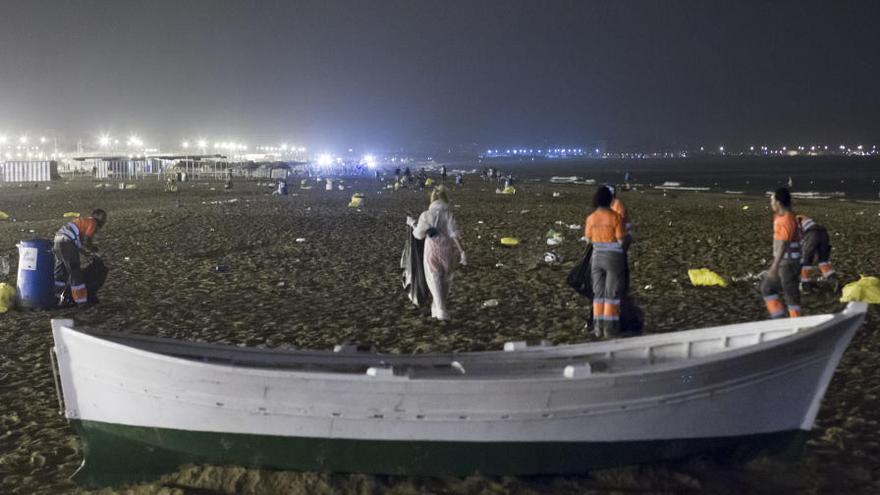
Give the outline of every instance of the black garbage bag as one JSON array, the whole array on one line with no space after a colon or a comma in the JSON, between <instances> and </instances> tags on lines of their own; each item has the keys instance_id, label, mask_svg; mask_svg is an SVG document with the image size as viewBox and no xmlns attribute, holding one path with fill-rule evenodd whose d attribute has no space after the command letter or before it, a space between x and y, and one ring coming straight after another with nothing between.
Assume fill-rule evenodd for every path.
<instances>
[{"instance_id":1,"label":"black garbage bag","mask_svg":"<svg viewBox=\"0 0 880 495\"><path fill-rule=\"evenodd\" d=\"M627 293L621 300L620 316L621 332L627 336L641 335L644 330L644 313L636 301L631 294Z\"/></svg>"},{"instance_id":2,"label":"black garbage bag","mask_svg":"<svg viewBox=\"0 0 880 495\"><path fill-rule=\"evenodd\" d=\"M636 301L629 293L630 281L630 272L626 253L624 263L625 268L623 296L621 298L620 316L621 320L621 332L629 336L642 334L644 327L644 314ZM592 245L588 245L582 258L571 270L568 275L566 281L569 286L579 294L592 301L594 295L592 287L591 272L591 265ZM592 323L592 306L588 310L588 321Z\"/></svg>"},{"instance_id":3,"label":"black garbage bag","mask_svg":"<svg viewBox=\"0 0 880 495\"><path fill-rule=\"evenodd\" d=\"M408 239L404 246L400 266L403 271L403 287L407 292L408 297L416 306L420 306L429 300L429 292L425 277L423 260L424 250L424 240L419 240L412 235L412 230L408 227Z\"/></svg>"},{"instance_id":4,"label":"black garbage bag","mask_svg":"<svg viewBox=\"0 0 880 495\"><path fill-rule=\"evenodd\" d=\"M106 281L109 270L101 257L93 257L89 265L83 269L83 277L88 293L88 303L98 303L97 296L98 292L103 286Z\"/></svg>"},{"instance_id":5,"label":"black garbage bag","mask_svg":"<svg viewBox=\"0 0 880 495\"><path fill-rule=\"evenodd\" d=\"M591 275L591 266L592 244L588 244L585 253L581 260L572 268L567 277L566 282L571 288L584 297L591 300L593 299L593 295Z\"/></svg>"}]
</instances>

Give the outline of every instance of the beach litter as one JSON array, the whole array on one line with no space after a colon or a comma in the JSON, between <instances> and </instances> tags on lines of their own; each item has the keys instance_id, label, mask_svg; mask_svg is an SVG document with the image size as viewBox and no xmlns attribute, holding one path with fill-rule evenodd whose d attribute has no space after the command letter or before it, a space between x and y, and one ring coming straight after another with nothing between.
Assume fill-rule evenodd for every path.
<instances>
[{"instance_id":1,"label":"beach litter","mask_svg":"<svg viewBox=\"0 0 880 495\"><path fill-rule=\"evenodd\" d=\"M519 242L520 243L519 239L512 237L504 237L500 239L500 241L501 245L507 247L513 247L518 246Z\"/></svg>"},{"instance_id":2,"label":"beach litter","mask_svg":"<svg viewBox=\"0 0 880 495\"><path fill-rule=\"evenodd\" d=\"M551 252L545 252L544 254L544 258L543 258L546 263L561 263L563 258L559 255L555 253Z\"/></svg>"},{"instance_id":3,"label":"beach litter","mask_svg":"<svg viewBox=\"0 0 880 495\"><path fill-rule=\"evenodd\" d=\"M214 265L213 270L217 273L225 273L230 271L230 267L226 265Z\"/></svg>"},{"instance_id":4,"label":"beach litter","mask_svg":"<svg viewBox=\"0 0 880 495\"><path fill-rule=\"evenodd\" d=\"M364 194L360 193L355 193L351 198L350 202L348 205L349 208L361 208L364 197Z\"/></svg>"},{"instance_id":5,"label":"beach litter","mask_svg":"<svg viewBox=\"0 0 880 495\"><path fill-rule=\"evenodd\" d=\"M5 283L0 283L0 314L6 313L10 309L14 306L15 299L16 295L16 289L13 287Z\"/></svg>"},{"instance_id":6,"label":"beach litter","mask_svg":"<svg viewBox=\"0 0 880 495\"><path fill-rule=\"evenodd\" d=\"M306 240L305 238L297 238L296 237L295 242L299 243L303 243L307 241Z\"/></svg>"},{"instance_id":7,"label":"beach litter","mask_svg":"<svg viewBox=\"0 0 880 495\"><path fill-rule=\"evenodd\" d=\"M4 220L9 219L9 215L6 213L2 211L0 211L0 220Z\"/></svg>"},{"instance_id":8,"label":"beach litter","mask_svg":"<svg viewBox=\"0 0 880 495\"><path fill-rule=\"evenodd\" d=\"M76 218L81 216L80 213L76 212L66 212L61 216L64 218Z\"/></svg>"},{"instance_id":9,"label":"beach litter","mask_svg":"<svg viewBox=\"0 0 880 495\"><path fill-rule=\"evenodd\" d=\"M860 280L847 284L842 291L841 302L864 302L872 304L880 304L880 278L869 276L861 276Z\"/></svg>"},{"instance_id":10,"label":"beach litter","mask_svg":"<svg viewBox=\"0 0 880 495\"><path fill-rule=\"evenodd\" d=\"M695 286L714 286L727 287L728 283L725 279L716 273L706 268L702 268L700 269L689 269L688 273L691 283Z\"/></svg>"},{"instance_id":11,"label":"beach litter","mask_svg":"<svg viewBox=\"0 0 880 495\"><path fill-rule=\"evenodd\" d=\"M11 268L8 256L0 256L0 276L7 276L10 272Z\"/></svg>"},{"instance_id":12,"label":"beach litter","mask_svg":"<svg viewBox=\"0 0 880 495\"><path fill-rule=\"evenodd\" d=\"M497 299L489 299L482 302L482 308L486 308L497 307L499 304L501 302Z\"/></svg>"},{"instance_id":13,"label":"beach litter","mask_svg":"<svg viewBox=\"0 0 880 495\"><path fill-rule=\"evenodd\" d=\"M552 229L549 229L545 236L546 240L546 244L550 246L557 246L563 243L563 234Z\"/></svg>"}]
</instances>

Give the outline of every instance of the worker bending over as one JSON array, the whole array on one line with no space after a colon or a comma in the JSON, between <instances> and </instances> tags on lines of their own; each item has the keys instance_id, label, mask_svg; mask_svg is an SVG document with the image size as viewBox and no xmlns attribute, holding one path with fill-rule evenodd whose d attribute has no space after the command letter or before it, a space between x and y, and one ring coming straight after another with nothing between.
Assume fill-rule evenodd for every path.
<instances>
[{"instance_id":1,"label":"worker bending over","mask_svg":"<svg viewBox=\"0 0 880 495\"><path fill-rule=\"evenodd\" d=\"M102 226L106 223L107 215L103 209L95 209L88 218L79 217L61 227L54 236L53 254L55 258L54 275L56 293L60 302L66 289L70 288L70 295L76 304L81 305L88 303L88 294L83 275L80 257L80 251L90 255L98 252L98 247L93 244L93 237Z\"/></svg>"},{"instance_id":2,"label":"worker bending over","mask_svg":"<svg viewBox=\"0 0 880 495\"><path fill-rule=\"evenodd\" d=\"M604 337L615 337L620 331L620 303L625 291L625 264L624 245L626 234L621 216L611 209L613 194L608 187L602 186L596 192L593 199L593 206L597 209L586 218L584 235L588 243L592 243L591 273L590 273L594 295L593 304L594 329Z\"/></svg>"},{"instance_id":3,"label":"worker bending over","mask_svg":"<svg viewBox=\"0 0 880 495\"><path fill-rule=\"evenodd\" d=\"M838 285L835 272L830 262L831 245L828 233L825 227L817 223L810 218L803 215L796 216L801 232L802 242L801 275L801 290L805 289L811 282L817 264L822 279L832 281L836 292Z\"/></svg>"},{"instance_id":4,"label":"worker bending over","mask_svg":"<svg viewBox=\"0 0 880 495\"><path fill-rule=\"evenodd\" d=\"M770 196L770 205L774 214L773 229L773 260L768 270L767 276L760 287L770 318L780 318L785 316L786 304L788 309L788 316L793 317L801 316L799 281L801 251L800 240L800 229L796 218L791 209L791 196L788 188L779 188ZM785 304L781 301L780 296L784 298Z\"/></svg>"}]
</instances>

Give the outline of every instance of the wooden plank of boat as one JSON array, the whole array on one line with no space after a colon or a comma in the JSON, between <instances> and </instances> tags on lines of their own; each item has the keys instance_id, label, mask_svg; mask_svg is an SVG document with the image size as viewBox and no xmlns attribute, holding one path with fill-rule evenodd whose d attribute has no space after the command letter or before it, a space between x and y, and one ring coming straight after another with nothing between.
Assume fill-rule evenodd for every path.
<instances>
[{"instance_id":1,"label":"wooden plank of boat","mask_svg":"<svg viewBox=\"0 0 880 495\"><path fill-rule=\"evenodd\" d=\"M285 469L425 475L577 473L591 468L680 457L707 450L735 446L783 447L800 441L813 424L825 391L844 350L865 317L866 304L852 302L842 313L716 327L590 344L535 347L511 346L512 351L416 356L368 355L295 350L271 351L199 344L122 334L88 333L74 328L71 320L52 320L64 411L84 441L85 461L77 479L97 485L148 477L186 463L230 464Z\"/></svg>"}]
</instances>

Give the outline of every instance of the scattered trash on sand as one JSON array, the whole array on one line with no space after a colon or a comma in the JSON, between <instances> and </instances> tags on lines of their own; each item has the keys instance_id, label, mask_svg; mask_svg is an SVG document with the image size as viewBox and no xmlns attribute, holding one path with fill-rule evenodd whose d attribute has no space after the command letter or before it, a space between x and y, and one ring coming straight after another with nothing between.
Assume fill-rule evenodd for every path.
<instances>
[{"instance_id":1,"label":"scattered trash on sand","mask_svg":"<svg viewBox=\"0 0 880 495\"><path fill-rule=\"evenodd\" d=\"M501 245L507 247L513 247L518 246L520 242L519 239L511 237L504 237L500 239L500 241Z\"/></svg>"},{"instance_id":2,"label":"scattered trash on sand","mask_svg":"<svg viewBox=\"0 0 880 495\"><path fill-rule=\"evenodd\" d=\"M306 240L305 238L297 238L296 237L295 242L299 243L303 243L307 241Z\"/></svg>"},{"instance_id":3,"label":"scattered trash on sand","mask_svg":"<svg viewBox=\"0 0 880 495\"><path fill-rule=\"evenodd\" d=\"M350 202L348 205L349 208L361 208L365 196L361 193L355 193L351 198Z\"/></svg>"},{"instance_id":4,"label":"scattered trash on sand","mask_svg":"<svg viewBox=\"0 0 880 495\"><path fill-rule=\"evenodd\" d=\"M213 268L214 271L218 273L225 273L230 271L230 267L226 265L215 265Z\"/></svg>"},{"instance_id":5,"label":"scattered trash on sand","mask_svg":"<svg viewBox=\"0 0 880 495\"><path fill-rule=\"evenodd\" d=\"M842 291L841 302L850 302L855 301L873 304L880 304L880 278L869 276L861 276L860 280L847 284Z\"/></svg>"},{"instance_id":6,"label":"scattered trash on sand","mask_svg":"<svg viewBox=\"0 0 880 495\"><path fill-rule=\"evenodd\" d=\"M482 304L482 307L485 308L497 307L500 303L498 299L487 299L489 300L485 300Z\"/></svg>"},{"instance_id":7,"label":"scattered trash on sand","mask_svg":"<svg viewBox=\"0 0 880 495\"><path fill-rule=\"evenodd\" d=\"M556 231L551 228L545 235L546 240L546 244L550 246L557 246L563 243L563 237L562 233Z\"/></svg>"},{"instance_id":8,"label":"scattered trash on sand","mask_svg":"<svg viewBox=\"0 0 880 495\"><path fill-rule=\"evenodd\" d=\"M81 216L80 213L76 212L66 212L61 216L64 218L76 218Z\"/></svg>"},{"instance_id":9,"label":"scattered trash on sand","mask_svg":"<svg viewBox=\"0 0 880 495\"><path fill-rule=\"evenodd\" d=\"M727 287L728 283L725 279L716 273L706 268L702 268L700 269L689 269L688 273L691 283L695 286L714 286Z\"/></svg>"},{"instance_id":10,"label":"scattered trash on sand","mask_svg":"<svg viewBox=\"0 0 880 495\"><path fill-rule=\"evenodd\" d=\"M0 283L0 314L6 313L10 309L14 306L16 294L16 289L13 287L5 283Z\"/></svg>"},{"instance_id":11,"label":"scattered trash on sand","mask_svg":"<svg viewBox=\"0 0 880 495\"><path fill-rule=\"evenodd\" d=\"M544 261L547 263L561 263L563 260L562 256L557 254L553 252L545 252L544 255Z\"/></svg>"},{"instance_id":12,"label":"scattered trash on sand","mask_svg":"<svg viewBox=\"0 0 880 495\"><path fill-rule=\"evenodd\" d=\"M0 220L4 220L9 219L9 215L6 213L2 211L0 211Z\"/></svg>"}]
</instances>

